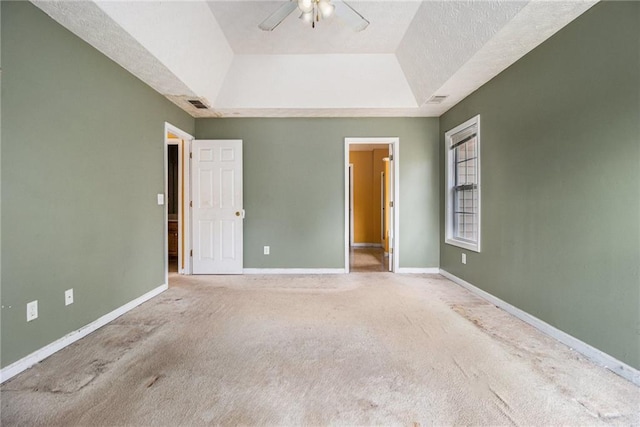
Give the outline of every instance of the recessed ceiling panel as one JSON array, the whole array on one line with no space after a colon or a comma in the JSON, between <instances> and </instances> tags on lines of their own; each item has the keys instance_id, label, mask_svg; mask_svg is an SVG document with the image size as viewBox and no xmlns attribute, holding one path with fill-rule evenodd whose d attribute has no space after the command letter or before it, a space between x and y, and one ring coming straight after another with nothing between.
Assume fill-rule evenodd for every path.
<instances>
[{"instance_id":1,"label":"recessed ceiling panel","mask_svg":"<svg viewBox=\"0 0 640 427\"><path fill-rule=\"evenodd\" d=\"M395 56L391 54L363 55L344 55L236 55L221 91L214 104L215 108L232 109L255 108L299 108L303 109L330 108L413 108L417 107L413 96Z\"/></svg>"}]
</instances>

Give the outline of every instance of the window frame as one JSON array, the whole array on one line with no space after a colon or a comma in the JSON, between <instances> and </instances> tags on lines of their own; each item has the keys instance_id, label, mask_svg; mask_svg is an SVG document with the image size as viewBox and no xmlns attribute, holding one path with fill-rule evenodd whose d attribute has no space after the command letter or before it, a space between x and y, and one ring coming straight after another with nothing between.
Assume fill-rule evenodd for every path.
<instances>
[{"instance_id":1,"label":"window frame","mask_svg":"<svg viewBox=\"0 0 640 427\"><path fill-rule=\"evenodd\" d=\"M476 252L480 252L481 248L481 144L480 115L477 115L445 133L444 143L445 155L445 243ZM477 155L476 170L477 202L476 223L477 221L477 239L473 241L456 237L454 231L455 220L454 216L455 203L456 169L454 149L451 148L454 136L461 133L469 130L474 127L476 128L476 149Z\"/></svg>"}]
</instances>

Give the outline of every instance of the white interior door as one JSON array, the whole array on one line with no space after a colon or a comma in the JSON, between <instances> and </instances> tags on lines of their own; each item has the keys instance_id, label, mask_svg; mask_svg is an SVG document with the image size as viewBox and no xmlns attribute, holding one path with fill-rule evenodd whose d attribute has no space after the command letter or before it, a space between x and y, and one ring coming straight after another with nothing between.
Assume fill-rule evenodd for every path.
<instances>
[{"instance_id":1,"label":"white interior door","mask_svg":"<svg viewBox=\"0 0 640 427\"><path fill-rule=\"evenodd\" d=\"M241 274L243 267L243 221L242 140L194 140L192 146L192 223L193 237L192 270L193 274Z\"/></svg>"}]
</instances>

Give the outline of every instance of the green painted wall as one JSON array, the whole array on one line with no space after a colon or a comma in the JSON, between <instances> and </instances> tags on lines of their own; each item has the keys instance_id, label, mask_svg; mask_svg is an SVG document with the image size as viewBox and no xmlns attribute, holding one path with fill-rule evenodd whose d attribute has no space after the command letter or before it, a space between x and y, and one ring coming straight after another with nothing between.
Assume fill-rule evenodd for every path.
<instances>
[{"instance_id":1,"label":"green painted wall","mask_svg":"<svg viewBox=\"0 0 640 427\"><path fill-rule=\"evenodd\" d=\"M188 132L193 132L194 120L136 78L52 20L29 2L2 2L1 19L2 88L1 169L2 192L1 363L4 367L164 283L163 262L163 207L156 204L156 193L163 193L163 122L168 121ZM26 302L38 299L40 316L34 321L26 323ZM65 308L63 294L67 288L75 288L75 303Z\"/></svg>"},{"instance_id":2,"label":"green painted wall","mask_svg":"<svg viewBox=\"0 0 640 427\"><path fill-rule=\"evenodd\" d=\"M244 246L245 268L344 268L344 137L400 137L400 267L437 267L439 262L439 175L438 120L421 118L341 118L239 119L196 119L196 139L242 139L244 154L244 203L246 212ZM271 255L263 255L263 245L271 246Z\"/></svg>"},{"instance_id":3,"label":"green painted wall","mask_svg":"<svg viewBox=\"0 0 640 427\"><path fill-rule=\"evenodd\" d=\"M460 263L460 249L441 243L441 267L459 277L635 367L640 367L640 120L640 2L605 2L597 5L441 117L441 145L444 140L444 132L477 114L481 114L482 210L482 253L467 252L467 266Z\"/></svg>"}]
</instances>

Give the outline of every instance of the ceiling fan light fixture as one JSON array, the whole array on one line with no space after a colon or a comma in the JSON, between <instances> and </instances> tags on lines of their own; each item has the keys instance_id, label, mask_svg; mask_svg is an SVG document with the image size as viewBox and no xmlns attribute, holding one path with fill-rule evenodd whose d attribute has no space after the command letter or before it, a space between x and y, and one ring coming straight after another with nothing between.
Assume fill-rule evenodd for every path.
<instances>
[{"instance_id":1,"label":"ceiling fan light fixture","mask_svg":"<svg viewBox=\"0 0 640 427\"><path fill-rule=\"evenodd\" d=\"M312 13L314 4L313 0L298 0L297 5L298 3L298 7L303 14L308 13Z\"/></svg>"},{"instance_id":2,"label":"ceiling fan light fixture","mask_svg":"<svg viewBox=\"0 0 640 427\"><path fill-rule=\"evenodd\" d=\"M328 1L326 0L320 0L318 3L318 7L320 11L321 16L326 19L326 18L330 17L333 13L335 8L335 6Z\"/></svg>"},{"instance_id":3,"label":"ceiling fan light fixture","mask_svg":"<svg viewBox=\"0 0 640 427\"><path fill-rule=\"evenodd\" d=\"M334 15L338 15L344 23L357 32L365 29L370 24L363 16L344 1L342 0L292 0L284 3L257 26L264 31L272 31L286 19L291 14L295 11L300 11L299 19L310 24L312 28L322 20L330 18Z\"/></svg>"}]
</instances>

